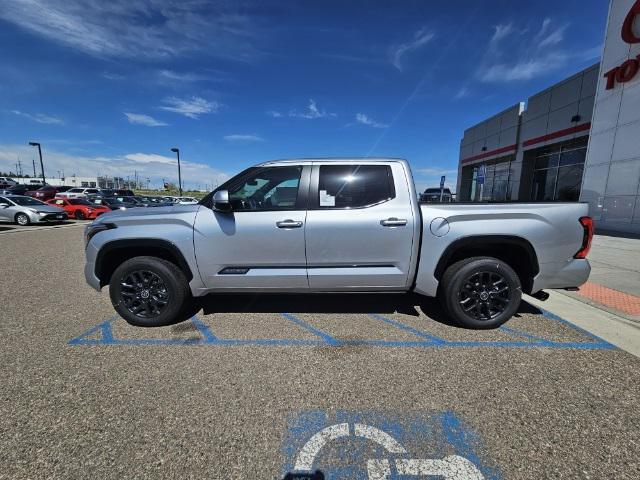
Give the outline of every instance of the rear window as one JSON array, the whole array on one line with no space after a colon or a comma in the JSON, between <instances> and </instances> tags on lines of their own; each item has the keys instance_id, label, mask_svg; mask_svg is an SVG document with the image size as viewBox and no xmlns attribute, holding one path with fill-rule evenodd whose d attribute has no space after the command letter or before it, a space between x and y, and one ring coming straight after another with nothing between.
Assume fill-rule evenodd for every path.
<instances>
[{"instance_id":1,"label":"rear window","mask_svg":"<svg viewBox=\"0 0 640 480\"><path fill-rule=\"evenodd\" d=\"M359 208L374 205L395 198L395 192L391 167L387 165L321 165L319 175L319 189L317 201L318 208Z\"/></svg>"},{"instance_id":2,"label":"rear window","mask_svg":"<svg viewBox=\"0 0 640 480\"><path fill-rule=\"evenodd\" d=\"M92 205L91 203L86 200L82 199L70 199L69 202L70 204L75 205Z\"/></svg>"}]
</instances>

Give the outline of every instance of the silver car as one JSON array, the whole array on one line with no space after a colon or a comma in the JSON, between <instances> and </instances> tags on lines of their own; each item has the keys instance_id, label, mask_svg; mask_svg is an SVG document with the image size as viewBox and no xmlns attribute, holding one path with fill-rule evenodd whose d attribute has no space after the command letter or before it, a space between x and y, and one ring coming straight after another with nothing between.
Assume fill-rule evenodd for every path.
<instances>
[{"instance_id":1,"label":"silver car","mask_svg":"<svg viewBox=\"0 0 640 480\"><path fill-rule=\"evenodd\" d=\"M55 222L63 221L68 219L67 213L61 208L47 204L36 199L26 196L6 196L0 196L0 221L4 221L13 222L19 225L28 225L32 223Z\"/></svg>"}]
</instances>

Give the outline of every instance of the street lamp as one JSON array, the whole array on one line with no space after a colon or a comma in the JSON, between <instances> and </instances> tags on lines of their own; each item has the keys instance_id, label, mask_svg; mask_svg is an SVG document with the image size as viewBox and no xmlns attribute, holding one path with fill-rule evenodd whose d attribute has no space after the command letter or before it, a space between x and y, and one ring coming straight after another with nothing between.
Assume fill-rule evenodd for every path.
<instances>
[{"instance_id":1,"label":"street lamp","mask_svg":"<svg viewBox=\"0 0 640 480\"><path fill-rule=\"evenodd\" d=\"M176 153L177 157L178 165L179 185L179 195L182 196L182 192L181 175L180 158L180 154L179 149L174 147L175 148L171 148L172 152Z\"/></svg>"},{"instance_id":2,"label":"street lamp","mask_svg":"<svg viewBox=\"0 0 640 480\"><path fill-rule=\"evenodd\" d=\"M42 155L40 143L36 142L29 142L30 147L31 146L37 146L39 154L41 169L43 184L46 184Z\"/></svg>"}]
</instances>

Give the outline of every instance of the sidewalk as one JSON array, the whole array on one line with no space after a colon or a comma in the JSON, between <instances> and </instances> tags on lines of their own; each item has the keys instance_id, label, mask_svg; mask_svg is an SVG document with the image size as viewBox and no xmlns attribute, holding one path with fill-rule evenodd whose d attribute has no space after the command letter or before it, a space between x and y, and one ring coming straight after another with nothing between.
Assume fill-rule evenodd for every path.
<instances>
[{"instance_id":1,"label":"sidewalk","mask_svg":"<svg viewBox=\"0 0 640 480\"><path fill-rule=\"evenodd\" d=\"M594 236L591 252L588 257L592 267L592 271L588 282L580 288L578 292L560 292L566 295L603 310L614 313L628 319L640 322L640 238L632 238L620 236L613 234L599 234Z\"/></svg>"}]
</instances>

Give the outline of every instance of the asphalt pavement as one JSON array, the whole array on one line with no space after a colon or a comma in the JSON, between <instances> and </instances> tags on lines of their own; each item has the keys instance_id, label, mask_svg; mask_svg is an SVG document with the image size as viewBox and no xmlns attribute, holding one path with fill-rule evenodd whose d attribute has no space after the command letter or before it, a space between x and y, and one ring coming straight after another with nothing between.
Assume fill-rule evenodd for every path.
<instances>
[{"instance_id":1,"label":"asphalt pavement","mask_svg":"<svg viewBox=\"0 0 640 480\"><path fill-rule=\"evenodd\" d=\"M496 331L467 331L448 325L434 302L410 296L229 296L208 298L193 318L173 326L154 329L134 328L115 317L106 291L97 293L84 284L82 225L71 224L65 227L0 230L0 478L137 478L280 479L290 472L321 471L326 478L367 478L640 479L640 374L640 359L568 321L524 302L518 316Z\"/></svg>"}]
</instances>

